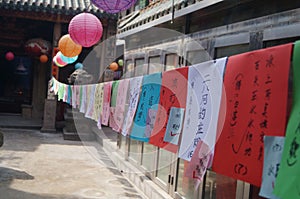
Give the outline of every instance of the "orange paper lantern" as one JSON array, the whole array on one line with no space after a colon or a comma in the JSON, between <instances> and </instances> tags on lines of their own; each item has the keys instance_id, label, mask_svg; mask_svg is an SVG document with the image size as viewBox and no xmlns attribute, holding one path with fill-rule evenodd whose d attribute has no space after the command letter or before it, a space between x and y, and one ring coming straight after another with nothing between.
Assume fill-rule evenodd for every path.
<instances>
[{"instance_id":1,"label":"orange paper lantern","mask_svg":"<svg viewBox=\"0 0 300 199\"><path fill-rule=\"evenodd\" d=\"M116 62L112 62L109 67L111 69L109 70L116 71L118 68L118 64Z\"/></svg>"},{"instance_id":2,"label":"orange paper lantern","mask_svg":"<svg viewBox=\"0 0 300 199\"><path fill-rule=\"evenodd\" d=\"M48 59L47 55L41 55L40 58L39 58L41 63L45 63L49 60Z\"/></svg>"},{"instance_id":3,"label":"orange paper lantern","mask_svg":"<svg viewBox=\"0 0 300 199\"><path fill-rule=\"evenodd\" d=\"M62 36L60 40L59 39L58 47L62 54L67 57L74 57L80 54L82 50L82 46L78 44L75 43L71 38L69 34L65 34L67 35Z\"/></svg>"}]
</instances>

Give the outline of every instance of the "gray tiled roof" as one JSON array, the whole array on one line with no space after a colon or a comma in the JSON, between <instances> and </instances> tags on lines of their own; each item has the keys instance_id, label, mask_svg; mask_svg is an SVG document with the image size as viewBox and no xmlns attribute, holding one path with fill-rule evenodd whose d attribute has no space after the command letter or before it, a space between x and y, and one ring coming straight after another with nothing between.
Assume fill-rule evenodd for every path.
<instances>
[{"instance_id":1,"label":"gray tiled roof","mask_svg":"<svg viewBox=\"0 0 300 199\"><path fill-rule=\"evenodd\" d=\"M110 17L117 16L110 14L106 13L102 10L98 9L97 7L92 4L90 0L0 0L0 9L28 11L45 12L61 14L70 15L76 14L80 12L86 11L99 14L100 15Z\"/></svg>"}]
</instances>

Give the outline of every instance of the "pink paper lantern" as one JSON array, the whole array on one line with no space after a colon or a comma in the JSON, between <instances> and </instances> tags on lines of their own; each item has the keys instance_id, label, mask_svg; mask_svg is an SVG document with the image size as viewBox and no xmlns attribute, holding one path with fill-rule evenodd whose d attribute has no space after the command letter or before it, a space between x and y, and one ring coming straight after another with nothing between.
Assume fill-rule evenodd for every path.
<instances>
[{"instance_id":1,"label":"pink paper lantern","mask_svg":"<svg viewBox=\"0 0 300 199\"><path fill-rule=\"evenodd\" d=\"M101 9L109 13L117 13L121 11L129 9L136 1L137 0L91 0L91 1L94 5L100 9Z\"/></svg>"},{"instance_id":2,"label":"pink paper lantern","mask_svg":"<svg viewBox=\"0 0 300 199\"><path fill-rule=\"evenodd\" d=\"M102 23L100 21L95 15L88 13L81 13L72 18L70 22L68 30L71 38L74 42L84 47L89 47L95 44L101 39L103 31Z\"/></svg>"},{"instance_id":3,"label":"pink paper lantern","mask_svg":"<svg viewBox=\"0 0 300 199\"><path fill-rule=\"evenodd\" d=\"M14 54L11 52L7 52L5 56L6 60L11 61L14 59Z\"/></svg>"}]
</instances>

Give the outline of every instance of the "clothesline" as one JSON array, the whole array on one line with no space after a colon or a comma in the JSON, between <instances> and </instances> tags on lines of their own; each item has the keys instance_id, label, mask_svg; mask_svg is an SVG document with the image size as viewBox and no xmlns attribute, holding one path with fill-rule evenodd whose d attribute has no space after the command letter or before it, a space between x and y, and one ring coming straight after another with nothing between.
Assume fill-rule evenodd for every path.
<instances>
[{"instance_id":1,"label":"clothesline","mask_svg":"<svg viewBox=\"0 0 300 199\"><path fill-rule=\"evenodd\" d=\"M289 73L291 60L297 60L295 53L300 44L289 44L268 48L223 58L159 73L102 83L86 85L66 85L52 78L53 85L52 89L58 98L78 109L87 117L96 120L99 128L103 125L108 125L117 132L136 140L146 142L177 154L179 158L190 162L185 174L197 182L195 186L199 185L207 168L212 167L212 171L260 186L265 183L269 186L262 186L261 195L265 197L271 197L277 173L286 173L289 168L279 169L274 176L266 174L268 167L279 164L280 156L272 154L268 149L273 146L278 136L284 137L286 133L287 106ZM285 187L285 191L280 190L283 180L281 179L275 187L276 193L283 196L293 190L292 185ZM294 141L290 138L285 141L283 160L289 158L290 149ZM296 73L300 76L293 63L293 80L297 79ZM294 106L292 113L300 110L300 106ZM293 176L299 176L299 171L293 170ZM297 114L297 120L293 121L294 126L300 121ZM272 140L264 144L264 139ZM291 56L294 47L294 57ZM292 157L298 159L300 155ZM298 135L289 135L294 138ZM293 92L298 93L294 88ZM268 158L266 163L264 159Z\"/></svg>"}]
</instances>

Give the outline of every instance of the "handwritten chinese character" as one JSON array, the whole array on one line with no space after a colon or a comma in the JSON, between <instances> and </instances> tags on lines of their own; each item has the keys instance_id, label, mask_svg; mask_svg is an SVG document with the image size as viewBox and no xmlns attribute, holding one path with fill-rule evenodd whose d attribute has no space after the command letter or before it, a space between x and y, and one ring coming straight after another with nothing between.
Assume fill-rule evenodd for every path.
<instances>
[{"instance_id":1,"label":"handwritten chinese character","mask_svg":"<svg viewBox=\"0 0 300 199\"><path fill-rule=\"evenodd\" d=\"M203 124L201 121L198 125L198 129L196 134L203 134L204 133L203 130Z\"/></svg>"},{"instance_id":2,"label":"handwritten chinese character","mask_svg":"<svg viewBox=\"0 0 300 199\"><path fill-rule=\"evenodd\" d=\"M256 74L255 77L253 84L255 86L259 86L258 81L258 76Z\"/></svg>"},{"instance_id":3,"label":"handwritten chinese character","mask_svg":"<svg viewBox=\"0 0 300 199\"><path fill-rule=\"evenodd\" d=\"M248 132L246 136L246 141L249 141L250 144L252 144L253 135L254 134L248 131Z\"/></svg>"},{"instance_id":4,"label":"handwritten chinese character","mask_svg":"<svg viewBox=\"0 0 300 199\"><path fill-rule=\"evenodd\" d=\"M240 72L235 78L235 90L240 90L241 88L243 76Z\"/></svg>"},{"instance_id":5,"label":"handwritten chinese character","mask_svg":"<svg viewBox=\"0 0 300 199\"><path fill-rule=\"evenodd\" d=\"M257 94L255 94L259 91L258 90L254 90L253 92L252 90L252 96L251 101L255 101L257 98Z\"/></svg>"},{"instance_id":6,"label":"handwritten chinese character","mask_svg":"<svg viewBox=\"0 0 300 199\"><path fill-rule=\"evenodd\" d=\"M251 156L251 151L252 151L251 147L249 147L245 149L244 154L246 156Z\"/></svg>"},{"instance_id":7,"label":"handwritten chinese character","mask_svg":"<svg viewBox=\"0 0 300 199\"><path fill-rule=\"evenodd\" d=\"M270 55L269 59L266 60L266 67L270 67L269 68L275 65L273 63L274 58L273 55Z\"/></svg>"},{"instance_id":8,"label":"handwritten chinese character","mask_svg":"<svg viewBox=\"0 0 300 199\"><path fill-rule=\"evenodd\" d=\"M175 103L176 99L176 94L172 94L171 96L170 94L169 100L172 104Z\"/></svg>"},{"instance_id":9,"label":"handwritten chinese character","mask_svg":"<svg viewBox=\"0 0 300 199\"><path fill-rule=\"evenodd\" d=\"M204 80L205 79L202 83L204 84L202 85L205 85L202 90L202 94L206 88L206 91L209 91L209 89L206 83L207 82L211 81L212 80L208 79L210 75L208 74L204 76Z\"/></svg>"},{"instance_id":10,"label":"handwritten chinese character","mask_svg":"<svg viewBox=\"0 0 300 199\"><path fill-rule=\"evenodd\" d=\"M299 148L299 144L296 139L296 137L295 137L292 142L290 146L289 155L288 159L287 160L288 167L289 165L290 167L296 164L297 160L297 156L296 154Z\"/></svg>"},{"instance_id":11,"label":"handwritten chinese character","mask_svg":"<svg viewBox=\"0 0 300 199\"><path fill-rule=\"evenodd\" d=\"M260 127L263 128L268 128L268 122L265 118L260 124Z\"/></svg>"},{"instance_id":12,"label":"handwritten chinese character","mask_svg":"<svg viewBox=\"0 0 300 199\"><path fill-rule=\"evenodd\" d=\"M267 113L268 105L269 105L266 101L264 105L264 110L262 114L263 116L267 118Z\"/></svg>"},{"instance_id":13,"label":"handwritten chinese character","mask_svg":"<svg viewBox=\"0 0 300 199\"><path fill-rule=\"evenodd\" d=\"M242 175L246 175L248 170L247 168L248 167L240 163L237 163L234 167L234 172L237 174Z\"/></svg>"},{"instance_id":14,"label":"handwritten chinese character","mask_svg":"<svg viewBox=\"0 0 300 199\"><path fill-rule=\"evenodd\" d=\"M252 105L251 109L249 113L254 114L256 114L255 108L256 110L256 105Z\"/></svg>"},{"instance_id":15,"label":"handwritten chinese character","mask_svg":"<svg viewBox=\"0 0 300 199\"><path fill-rule=\"evenodd\" d=\"M208 94L203 94L202 96L202 100L200 104L201 105L203 101L204 106L205 105L206 105L208 101Z\"/></svg>"},{"instance_id":16,"label":"handwritten chinese character","mask_svg":"<svg viewBox=\"0 0 300 199\"><path fill-rule=\"evenodd\" d=\"M200 112L198 114L198 118L203 120L205 117L206 113L206 109L202 107L200 107Z\"/></svg>"},{"instance_id":17,"label":"handwritten chinese character","mask_svg":"<svg viewBox=\"0 0 300 199\"><path fill-rule=\"evenodd\" d=\"M265 84L273 83L272 82L271 77L268 73L267 77L267 81L266 79Z\"/></svg>"},{"instance_id":18,"label":"handwritten chinese character","mask_svg":"<svg viewBox=\"0 0 300 199\"><path fill-rule=\"evenodd\" d=\"M256 61L255 64L255 70L258 70L260 65L260 61Z\"/></svg>"},{"instance_id":19,"label":"handwritten chinese character","mask_svg":"<svg viewBox=\"0 0 300 199\"><path fill-rule=\"evenodd\" d=\"M265 98L268 100L270 100L271 93L271 89L267 89L266 91L265 89Z\"/></svg>"}]
</instances>

